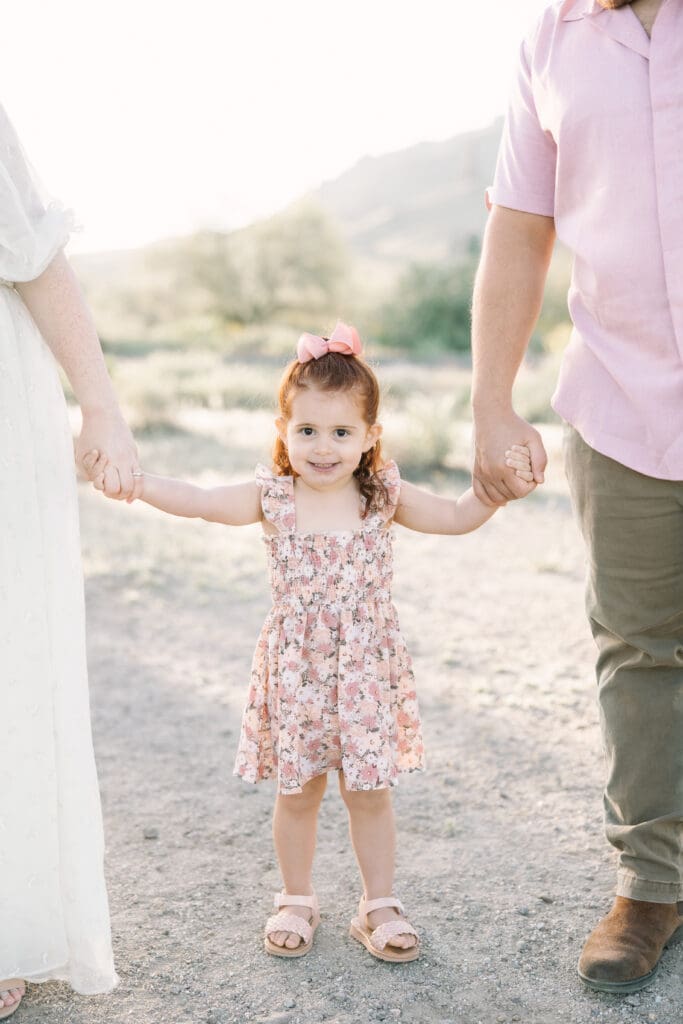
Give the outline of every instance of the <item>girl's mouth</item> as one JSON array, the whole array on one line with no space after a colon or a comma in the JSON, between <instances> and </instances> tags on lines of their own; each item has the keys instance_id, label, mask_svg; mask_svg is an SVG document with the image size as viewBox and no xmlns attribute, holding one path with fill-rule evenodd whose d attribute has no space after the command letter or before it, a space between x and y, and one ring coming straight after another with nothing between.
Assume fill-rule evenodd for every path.
<instances>
[{"instance_id":1,"label":"girl's mouth","mask_svg":"<svg viewBox=\"0 0 683 1024\"><path fill-rule=\"evenodd\" d=\"M320 472L325 472L330 471L336 467L337 463L327 463L329 464L321 463L309 462L313 469Z\"/></svg>"}]
</instances>

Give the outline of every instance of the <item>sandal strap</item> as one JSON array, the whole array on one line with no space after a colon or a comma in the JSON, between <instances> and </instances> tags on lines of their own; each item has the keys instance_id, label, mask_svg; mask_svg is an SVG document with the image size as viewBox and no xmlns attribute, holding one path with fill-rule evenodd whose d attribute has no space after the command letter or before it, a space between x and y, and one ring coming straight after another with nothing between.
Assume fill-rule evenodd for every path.
<instances>
[{"instance_id":1,"label":"sandal strap","mask_svg":"<svg viewBox=\"0 0 683 1024\"><path fill-rule=\"evenodd\" d=\"M390 897L383 897L367 901L362 896L361 900L360 913L368 914L374 910L387 907L396 907L402 914L406 913L400 899L394 896Z\"/></svg>"},{"instance_id":2,"label":"sandal strap","mask_svg":"<svg viewBox=\"0 0 683 1024\"><path fill-rule=\"evenodd\" d=\"M302 937L305 943L309 942L313 934L313 929L311 924L298 915L292 914L285 911L280 911L279 913L268 918L265 928L266 937L274 932L283 931L292 932Z\"/></svg>"},{"instance_id":3,"label":"sandal strap","mask_svg":"<svg viewBox=\"0 0 683 1024\"><path fill-rule=\"evenodd\" d=\"M318 908L317 896L314 891L311 895L294 895L282 892L274 894L274 907L279 908L282 906L302 906L307 907L315 912Z\"/></svg>"},{"instance_id":4,"label":"sandal strap","mask_svg":"<svg viewBox=\"0 0 683 1024\"><path fill-rule=\"evenodd\" d=\"M404 934L409 934L418 938L418 933L407 920L397 920L399 919L379 925L371 934L370 941L377 951L383 951L390 939L396 936Z\"/></svg>"}]
</instances>

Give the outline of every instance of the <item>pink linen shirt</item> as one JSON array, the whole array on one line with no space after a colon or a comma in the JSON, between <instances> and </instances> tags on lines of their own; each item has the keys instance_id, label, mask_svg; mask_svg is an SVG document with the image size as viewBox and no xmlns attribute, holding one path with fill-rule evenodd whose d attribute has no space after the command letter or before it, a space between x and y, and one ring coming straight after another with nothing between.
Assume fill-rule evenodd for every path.
<instances>
[{"instance_id":1,"label":"pink linen shirt","mask_svg":"<svg viewBox=\"0 0 683 1024\"><path fill-rule=\"evenodd\" d=\"M573 328L552 403L557 413L574 426L591 447L641 473L663 479L683 480L683 0L663 0L650 39L630 6L605 11L595 0L564 0L549 7L523 45L489 202L554 218L558 237L575 255L568 301Z\"/></svg>"}]
</instances>

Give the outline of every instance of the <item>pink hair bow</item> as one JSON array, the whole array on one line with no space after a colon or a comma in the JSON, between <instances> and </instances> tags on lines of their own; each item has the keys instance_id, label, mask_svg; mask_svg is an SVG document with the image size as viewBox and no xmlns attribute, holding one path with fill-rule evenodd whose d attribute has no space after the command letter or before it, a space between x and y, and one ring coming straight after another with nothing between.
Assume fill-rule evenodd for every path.
<instances>
[{"instance_id":1,"label":"pink hair bow","mask_svg":"<svg viewBox=\"0 0 683 1024\"><path fill-rule=\"evenodd\" d=\"M304 363L314 358L317 359L329 352L337 352L347 355L360 355L362 347L359 335L355 328L338 321L329 339L324 338L308 333L303 333L298 340L297 349L298 362Z\"/></svg>"}]
</instances>

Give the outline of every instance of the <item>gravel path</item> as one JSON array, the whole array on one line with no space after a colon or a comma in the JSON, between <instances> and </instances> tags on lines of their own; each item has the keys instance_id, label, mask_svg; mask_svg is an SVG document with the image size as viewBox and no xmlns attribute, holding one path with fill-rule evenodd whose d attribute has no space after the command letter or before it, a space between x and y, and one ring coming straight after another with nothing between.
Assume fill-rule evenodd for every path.
<instances>
[{"instance_id":1,"label":"gravel path","mask_svg":"<svg viewBox=\"0 0 683 1024\"><path fill-rule=\"evenodd\" d=\"M82 488L82 522L87 588L93 717L107 838L107 867L120 986L111 997L71 998L65 985L33 986L16 1023L91 1024L205 1022L209 1024L350 1024L394 1020L412 1024L547 1024L586 1024L598 1021L680 1022L682 952L667 952L659 979L649 990L624 1000L586 992L576 978L575 965L584 936L610 904L615 864L602 836L600 794L602 769L592 667L593 650L582 610L583 556L566 497L561 486L504 510L478 534L456 539L398 534L395 598L415 663L428 758L428 772L402 778L394 793L399 839L396 888L423 938L422 959L405 967L377 962L348 936L348 924L358 902L359 882L335 775L331 775L320 819L315 881L324 917L312 951L305 959L281 960L264 954L260 934L279 880L270 834L273 785L249 786L231 775L251 653L268 601L262 547L256 527L239 531L167 519L145 506L120 506Z\"/></svg>"}]
</instances>

